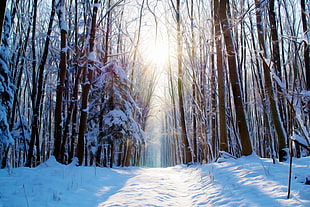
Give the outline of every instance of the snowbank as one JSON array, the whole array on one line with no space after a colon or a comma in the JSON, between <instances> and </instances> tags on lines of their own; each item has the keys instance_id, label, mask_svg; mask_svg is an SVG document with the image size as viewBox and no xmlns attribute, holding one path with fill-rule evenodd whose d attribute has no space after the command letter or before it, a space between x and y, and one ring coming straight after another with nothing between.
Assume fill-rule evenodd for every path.
<instances>
[{"instance_id":1,"label":"snowbank","mask_svg":"<svg viewBox=\"0 0 310 207\"><path fill-rule=\"evenodd\" d=\"M6 169L0 169L0 207L18 207L22 206L39 207L44 206L48 207L77 206L85 207L100 206L204 206L279 206L310 206L310 185L305 184L306 178L310 173L310 157L294 159L291 199L286 199L287 193L288 167L289 163L279 163L273 164L271 159L260 159L254 155L237 159L230 158L222 159L220 163L213 163L200 166L178 166L166 168L141 168L133 167L109 169L110 168L78 167L73 163L67 166L57 163L53 157L36 168L19 168L10 170Z\"/></svg>"}]
</instances>

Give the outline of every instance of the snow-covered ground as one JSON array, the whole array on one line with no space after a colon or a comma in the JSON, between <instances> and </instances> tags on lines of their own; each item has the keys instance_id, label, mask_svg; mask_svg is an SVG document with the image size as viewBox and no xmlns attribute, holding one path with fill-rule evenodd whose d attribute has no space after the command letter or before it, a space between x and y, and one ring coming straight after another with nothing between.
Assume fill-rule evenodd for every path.
<instances>
[{"instance_id":1,"label":"snow-covered ground","mask_svg":"<svg viewBox=\"0 0 310 207\"><path fill-rule=\"evenodd\" d=\"M55 207L62 206L66 207L125 206L175 206L179 207L196 206L261 206L265 207L286 206L310 206L310 185L304 185L305 177L310 174L310 157L298 159L294 159L291 198L287 199L287 188L289 163L279 163L273 164L271 159L261 159L252 154L251 156L236 159L225 159L218 163L207 164L202 166L179 166L164 168L141 168L133 167L108 169L110 168L78 167L73 164L66 166L59 164L52 157L45 163L34 169L27 168L5 169L0 170L0 207Z\"/></svg>"}]
</instances>

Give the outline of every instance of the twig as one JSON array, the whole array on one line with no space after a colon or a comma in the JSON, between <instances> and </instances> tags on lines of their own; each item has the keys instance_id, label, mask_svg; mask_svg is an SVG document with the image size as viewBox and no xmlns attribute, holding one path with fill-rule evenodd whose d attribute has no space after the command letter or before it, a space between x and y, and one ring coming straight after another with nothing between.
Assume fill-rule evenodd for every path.
<instances>
[{"instance_id":1,"label":"twig","mask_svg":"<svg viewBox=\"0 0 310 207\"><path fill-rule=\"evenodd\" d=\"M24 183L23 186L23 187L26 200L27 204L27 207L29 207L29 203L28 198L25 187Z\"/></svg>"},{"instance_id":2,"label":"twig","mask_svg":"<svg viewBox=\"0 0 310 207\"><path fill-rule=\"evenodd\" d=\"M293 148L292 146L293 142L291 138L290 140L290 149L289 147L290 151L290 158L289 173L288 186L288 190L287 199L291 198L290 197L291 184L292 168L292 159L293 155L292 148Z\"/></svg>"}]
</instances>

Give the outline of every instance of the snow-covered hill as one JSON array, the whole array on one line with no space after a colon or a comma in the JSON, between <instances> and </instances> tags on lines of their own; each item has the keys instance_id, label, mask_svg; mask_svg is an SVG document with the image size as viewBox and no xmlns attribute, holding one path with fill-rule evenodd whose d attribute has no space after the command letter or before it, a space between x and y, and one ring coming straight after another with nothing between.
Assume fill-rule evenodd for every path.
<instances>
[{"instance_id":1,"label":"snow-covered hill","mask_svg":"<svg viewBox=\"0 0 310 207\"><path fill-rule=\"evenodd\" d=\"M310 185L305 185L306 176L310 176L310 157L298 159L294 159L291 198L287 199L287 188L289 163L279 163L273 164L271 159L262 159L253 155L235 160L231 159L226 159L216 163L186 167L181 165L167 168L141 168L133 167L108 169L110 168L76 167L74 163L67 166L57 163L53 157L43 164L36 168L4 169L0 170L0 207L38 207L77 206L81 207L110 206L176 206L180 207L195 206L261 206L265 207L272 206L310 206Z\"/></svg>"}]
</instances>

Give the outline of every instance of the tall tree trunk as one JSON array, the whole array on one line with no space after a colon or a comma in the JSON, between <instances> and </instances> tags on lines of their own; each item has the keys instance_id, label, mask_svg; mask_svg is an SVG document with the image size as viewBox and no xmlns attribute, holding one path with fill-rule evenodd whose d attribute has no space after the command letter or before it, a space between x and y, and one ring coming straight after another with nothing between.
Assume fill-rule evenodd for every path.
<instances>
[{"instance_id":1,"label":"tall tree trunk","mask_svg":"<svg viewBox=\"0 0 310 207\"><path fill-rule=\"evenodd\" d=\"M6 5L7 0L2 0L0 3L0 44L2 41L2 29L4 22L5 15Z\"/></svg>"},{"instance_id":2,"label":"tall tree trunk","mask_svg":"<svg viewBox=\"0 0 310 207\"><path fill-rule=\"evenodd\" d=\"M77 106L79 87L81 71L82 71L80 67L78 65L78 61L83 54L81 54L81 51L78 46L78 32L79 28L78 21L78 0L75 0L75 12L74 23L75 27L74 42L74 48L76 56L74 58L74 64L73 62L74 71L71 75L73 87L72 91L72 95L68 98L70 99L66 117L64 121L63 140L61 144L61 148L60 155L62 159L62 163L65 163L67 161L71 161L74 155L74 147L76 134L74 133L76 130L76 123L77 109L76 111ZM71 133L71 137L75 137L71 139L71 147L69 144L70 129L72 129ZM67 151L68 157L65 156L66 152L67 149Z\"/></svg>"},{"instance_id":3,"label":"tall tree trunk","mask_svg":"<svg viewBox=\"0 0 310 207\"><path fill-rule=\"evenodd\" d=\"M32 122L31 128L30 145L29 143L28 157L26 163L27 168L32 166L33 156L35 146L35 144L37 148L36 151L37 156L36 157L35 164L40 161L40 156L39 135L39 131L37 121L38 123L38 109L36 109L37 87L37 81L36 62L37 64L36 55L36 33L37 5L37 0L34 0L33 5L33 11L32 32L32 39L31 43L32 47L32 89L31 96L33 113L31 122Z\"/></svg>"},{"instance_id":4,"label":"tall tree trunk","mask_svg":"<svg viewBox=\"0 0 310 207\"><path fill-rule=\"evenodd\" d=\"M309 40L308 37L306 43L305 41L304 52L304 60L305 64L306 80L306 87L309 92L310 88L310 45L308 42ZM302 9L301 12L302 22L304 35L307 37L307 33L309 32L308 30L308 26L306 8L305 0L300 0L301 8Z\"/></svg>"},{"instance_id":5,"label":"tall tree trunk","mask_svg":"<svg viewBox=\"0 0 310 207\"><path fill-rule=\"evenodd\" d=\"M268 98L272 120L278 137L279 149L279 160L284 162L286 154L284 150L285 147L286 149L286 142L285 133L282 126L280 119L280 117L275 99L270 71L269 65L265 62L264 57L262 57L263 65L264 76L265 84L265 88ZM266 55L266 49L264 37L264 32L262 20L261 15L260 2L261 1L257 0L255 1L256 7L256 17L258 32L258 39L260 48L259 49L265 52Z\"/></svg>"},{"instance_id":6,"label":"tall tree trunk","mask_svg":"<svg viewBox=\"0 0 310 207\"><path fill-rule=\"evenodd\" d=\"M79 160L79 165L82 165L84 157L84 152L85 146L84 148L85 142L84 137L85 135L87 118L88 112L87 113L88 103L88 99L90 88L92 83L94 66L94 60L90 59L92 60L88 60L87 68L86 66L83 73L84 81L82 87L82 103L79 132L77 148L77 153L76 155ZM94 50L95 36L97 27L96 23L97 19L98 4L98 0L95 0L94 3L92 19L91 25L91 29L89 41L89 52L93 57Z\"/></svg>"},{"instance_id":7,"label":"tall tree trunk","mask_svg":"<svg viewBox=\"0 0 310 207\"><path fill-rule=\"evenodd\" d=\"M211 117L210 115L211 123L211 130L212 144L211 159L213 159L217 157L218 151L217 147L218 133L217 126L218 128L217 120L218 122L217 115L217 92L216 94L217 87L216 74L215 57L216 57L213 53L211 56L211 80L210 86L212 91L211 100Z\"/></svg>"},{"instance_id":8,"label":"tall tree trunk","mask_svg":"<svg viewBox=\"0 0 310 207\"><path fill-rule=\"evenodd\" d=\"M60 154L62 161L60 162L64 163L65 162L66 144L68 144L69 134L69 130L70 126L73 128L71 136L75 137L76 120L77 119L73 118L77 116L77 109L76 111L77 106L77 102L79 87L79 80L81 72L81 68L76 67L77 71L76 72L74 85L73 92L66 119L64 122L64 126L63 141L61 144L61 149ZM70 161L73 157L74 144L75 140L76 139L72 139L71 147L70 148L68 160Z\"/></svg>"},{"instance_id":9,"label":"tall tree trunk","mask_svg":"<svg viewBox=\"0 0 310 207\"><path fill-rule=\"evenodd\" d=\"M221 0L219 9L220 18L222 21L221 25L224 36L225 43L226 47L228 62L229 72L231 83L236 113L236 117L237 125L239 131L242 148L242 155L250 155L252 152L252 147L249 133L248 126L244 111L241 91L239 78L238 75L238 70L236 60L236 55L234 46L233 41L233 37L228 18L227 12L230 12L229 4L229 0Z\"/></svg>"},{"instance_id":10,"label":"tall tree trunk","mask_svg":"<svg viewBox=\"0 0 310 207\"><path fill-rule=\"evenodd\" d=\"M65 79L67 71L67 31L65 17L65 5L64 0L60 1L58 17L59 15L59 24L61 32L61 43L60 62L59 67L58 80L56 92L56 96L55 117L55 130L54 137L55 141L54 148L54 152L53 154L58 161L60 162L62 161L61 154L61 146L63 139L62 141L63 123L62 125L63 119L63 96L65 85Z\"/></svg>"},{"instance_id":11,"label":"tall tree trunk","mask_svg":"<svg viewBox=\"0 0 310 207\"><path fill-rule=\"evenodd\" d=\"M280 59L279 40L277 31L276 18L276 16L274 6L275 1L274 0L270 0L269 3L269 17L271 33L272 43L272 51L271 60L273 61L275 69L275 72L278 77L281 78L281 64Z\"/></svg>"},{"instance_id":12,"label":"tall tree trunk","mask_svg":"<svg viewBox=\"0 0 310 207\"><path fill-rule=\"evenodd\" d=\"M53 24L55 13L55 0L52 1L52 6L50 18L48 28L47 34L43 51L42 57L38 67L37 82L37 91L35 95L34 94L35 100L35 104L33 108L32 133L30 137L35 136L37 152L37 162L40 163L40 156L41 158L40 149L40 139L39 135L40 121L42 117L42 105L44 94L44 72L45 66L47 59L50 40L50 37L52 32Z\"/></svg>"},{"instance_id":13,"label":"tall tree trunk","mask_svg":"<svg viewBox=\"0 0 310 207\"><path fill-rule=\"evenodd\" d=\"M181 134L183 144L184 160L183 159L184 164L189 164L192 160L192 149L191 149L189 144L187 131L186 124L185 113L183 91L183 79L182 58L182 44L181 23L180 4L180 0L176 0L176 9L175 7L177 26L177 57L178 77L177 86L178 89L179 107L180 116Z\"/></svg>"},{"instance_id":14,"label":"tall tree trunk","mask_svg":"<svg viewBox=\"0 0 310 207\"><path fill-rule=\"evenodd\" d=\"M27 26L26 32L26 36L24 37L20 34L19 43L20 46L17 53L16 58L12 57L11 61L13 64L13 68L18 68L13 75L14 85L15 85L17 89L14 94L13 106L12 109L10 125L10 130L12 130L13 129L16 118L16 114L18 110L18 101L19 101L22 88L21 87L22 81L22 77L24 73L25 67L23 67L26 60L27 59L22 57L25 57L29 39L30 39L31 30L31 26L29 23ZM29 10L26 12L29 12L30 8Z\"/></svg>"},{"instance_id":15,"label":"tall tree trunk","mask_svg":"<svg viewBox=\"0 0 310 207\"><path fill-rule=\"evenodd\" d=\"M197 74L196 65L196 53L195 46L196 48L195 41L195 33L194 29L195 25L194 20L194 4L193 0L191 0L190 7L190 18L191 38L191 48L190 55L192 71L192 118L193 126L192 124L193 130L193 137L191 145L192 146L193 154L193 158L194 158L193 162L197 162L197 116L197 109L196 111L197 105L197 98L198 96L196 92L197 90L196 84L197 85L197 81L196 72ZM206 83L201 83L204 84Z\"/></svg>"},{"instance_id":16,"label":"tall tree trunk","mask_svg":"<svg viewBox=\"0 0 310 207\"><path fill-rule=\"evenodd\" d=\"M137 58L138 47L140 42L141 32L142 22L143 16L143 12L145 0L143 0L141 4L139 16L139 22L137 34L137 39L134 47L133 56L133 64L132 66L130 80L132 83L130 87L130 92L133 93L133 88L134 84L133 79L134 81L135 72L136 56Z\"/></svg>"},{"instance_id":17,"label":"tall tree trunk","mask_svg":"<svg viewBox=\"0 0 310 207\"><path fill-rule=\"evenodd\" d=\"M173 128L172 136L168 138L170 138L174 140L172 141L175 147L175 151L174 155L176 155L175 158L176 156L175 162L178 163L182 162L182 157L179 152L180 150L179 135L175 133L175 129L176 129L178 125L177 120L177 112L176 108L177 108L176 102L176 98L173 80L173 75L171 63L170 56L168 56L168 69L169 85L171 96L172 110L173 110L172 114L173 114L172 120L172 124L171 124ZM170 45L168 40L168 55L170 52Z\"/></svg>"},{"instance_id":18,"label":"tall tree trunk","mask_svg":"<svg viewBox=\"0 0 310 207\"><path fill-rule=\"evenodd\" d=\"M106 64L108 60L109 50L109 41L112 24L111 26L111 9L110 11L111 4L111 0L108 0L108 6L107 8L108 12L106 22L106 30L105 35L104 48L104 52L103 63Z\"/></svg>"},{"instance_id":19,"label":"tall tree trunk","mask_svg":"<svg viewBox=\"0 0 310 207\"><path fill-rule=\"evenodd\" d=\"M68 125L65 126L69 128L68 124L69 125L71 126L71 138L70 136L71 142L70 147L67 147L70 149L68 154L69 154L68 160L70 161L75 155L75 147L77 135L77 131L78 111L78 103L77 105L78 100L78 96L80 80L80 76L82 71L78 64L78 59L79 61L81 54L82 56L81 51L78 46L78 39L79 35L78 33L79 27L77 26L78 24L78 0L75 0L75 14L76 12L75 21L75 26L76 24L75 31L75 49L77 54L75 61L75 68L76 74L73 92L71 104L73 106L69 106L67 119L72 119L71 121L67 120ZM69 129L65 129L65 136L69 136ZM65 141L68 137L64 137Z\"/></svg>"},{"instance_id":20,"label":"tall tree trunk","mask_svg":"<svg viewBox=\"0 0 310 207\"><path fill-rule=\"evenodd\" d=\"M282 73L280 55L279 39L277 29L277 25L275 9L275 0L270 0L269 3L269 10L268 12L269 16L270 28L272 44L271 60L273 63L275 75L281 80L282 80ZM283 123L283 127L286 127L284 121L281 121L285 119L284 114L285 114L284 110L285 110L283 106L284 106L285 100L282 92L283 88L278 83L276 89L277 88L276 93L277 91L278 104L278 108L280 117L279 117L281 122Z\"/></svg>"},{"instance_id":21,"label":"tall tree trunk","mask_svg":"<svg viewBox=\"0 0 310 207\"><path fill-rule=\"evenodd\" d=\"M270 150L268 155L274 159L275 154L273 148L273 142L271 138L271 124L269 120L268 115L270 111L268 104L265 103L268 99L268 97L264 89L263 70L260 65L259 53L260 49L257 48L256 43L255 41L252 41L254 52L255 58L256 56L255 63L255 67L257 68L252 67L252 76L256 83L256 87L258 88L260 98L261 98L263 110L262 113L263 113L262 122L262 126L257 126L255 127L260 127L264 129L265 130L259 130L260 132L259 138L264 137L258 141L261 143L261 146L263 157L267 157L267 149L271 149ZM262 24L258 24L258 29L260 34L263 38L263 35ZM251 33L251 38L254 40L255 33L254 30ZM254 29L252 18L250 20L250 27ZM256 122L258 125L260 117L256 117L257 121ZM260 14L257 18L261 19ZM260 116L260 115L256 113L256 116ZM257 110L255 106L255 111Z\"/></svg>"},{"instance_id":22,"label":"tall tree trunk","mask_svg":"<svg viewBox=\"0 0 310 207\"><path fill-rule=\"evenodd\" d=\"M214 0L214 7L215 35L216 43L215 41L216 47L216 56L218 80L218 94L219 116L219 125L220 131L219 129L220 137L220 151L223 151L228 152L227 130L226 121L226 113L225 92L225 75L224 71L225 71L223 63L223 52L221 33L221 20L219 14L219 0Z\"/></svg>"}]
</instances>

